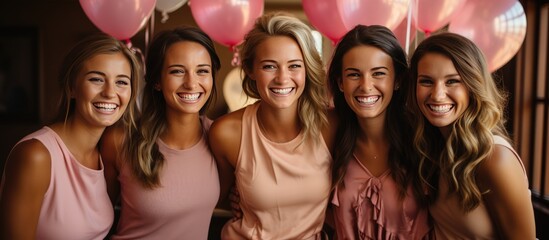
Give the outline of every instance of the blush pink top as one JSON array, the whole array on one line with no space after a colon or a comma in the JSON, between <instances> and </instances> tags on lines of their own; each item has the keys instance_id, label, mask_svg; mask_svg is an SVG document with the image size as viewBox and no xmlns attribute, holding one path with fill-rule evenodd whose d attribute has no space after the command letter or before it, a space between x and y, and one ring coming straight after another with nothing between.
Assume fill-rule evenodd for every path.
<instances>
[{"instance_id":1,"label":"blush pink top","mask_svg":"<svg viewBox=\"0 0 549 240\"><path fill-rule=\"evenodd\" d=\"M36 231L36 239L103 239L107 234L113 222L114 214L107 192L102 161L100 159L100 170L91 169L84 166L77 161L59 136L48 126L43 128L23 138L20 142L31 139L37 139L49 150L51 158L51 174L50 183L43 199Z\"/></svg>"},{"instance_id":2,"label":"blush pink top","mask_svg":"<svg viewBox=\"0 0 549 240\"><path fill-rule=\"evenodd\" d=\"M218 200L220 192L219 179L216 164L207 144L207 131L212 121L203 117L202 124L205 129L201 140L190 148L183 150L170 149L160 138L157 142L160 152L165 156L165 163L159 174L161 186L153 189L145 189L135 178L128 165L123 165L120 172L119 179L121 187L121 213L116 233L111 239L207 239L209 227L213 211Z\"/></svg>"},{"instance_id":3,"label":"blush pink top","mask_svg":"<svg viewBox=\"0 0 549 240\"><path fill-rule=\"evenodd\" d=\"M435 231L436 239L496 239L497 237L487 209L485 205L482 201L478 207L467 213L463 212L460 207L457 194L448 194L448 187L445 180L440 179L439 184L440 191L438 199L429 209L435 224ZM524 179L526 186L528 182L523 164L519 156L506 140L498 136L494 136L494 143L508 148L515 154L523 168L525 175Z\"/></svg>"},{"instance_id":4,"label":"blush pink top","mask_svg":"<svg viewBox=\"0 0 549 240\"><path fill-rule=\"evenodd\" d=\"M388 170L378 177L373 176L365 166L353 155L353 159L349 163L343 180L345 187L336 187L332 201L337 238L338 240L351 239L374 239L378 240L401 239L422 239L427 237L430 229L428 222L428 213L426 208L420 208L415 200L411 186L408 190L408 195L404 199L400 199L396 183L390 174L390 170Z\"/></svg>"},{"instance_id":5,"label":"blush pink top","mask_svg":"<svg viewBox=\"0 0 549 240\"><path fill-rule=\"evenodd\" d=\"M303 132L291 141L283 143L272 142L263 135L259 128L256 115L260 102L246 107L242 119L242 136L238 159L235 171L236 179L236 184L240 194L240 205L244 217L235 221L229 221L222 230L222 239L319 239L325 218L325 213L330 192L331 177L330 172L331 156L323 138L301 142L303 138Z\"/></svg>"}]
</instances>

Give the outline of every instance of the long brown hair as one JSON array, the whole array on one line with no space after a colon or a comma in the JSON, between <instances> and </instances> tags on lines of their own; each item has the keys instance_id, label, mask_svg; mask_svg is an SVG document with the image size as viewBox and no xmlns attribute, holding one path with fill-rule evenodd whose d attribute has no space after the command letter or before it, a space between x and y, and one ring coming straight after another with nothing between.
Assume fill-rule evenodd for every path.
<instances>
[{"instance_id":1,"label":"long brown hair","mask_svg":"<svg viewBox=\"0 0 549 240\"><path fill-rule=\"evenodd\" d=\"M408 94L408 104L415 129L414 144L419 154L420 160L419 174L429 191L429 201L434 202L438 195L438 182L440 177L446 181L449 187L450 193L456 193L464 211L470 211L479 205L482 197L475 178L476 170L479 164L490 155L493 147L493 135L509 138L504 123L503 109L506 102L506 94L499 90L487 67L483 53L472 41L458 34L446 32L430 36L419 44L411 59L411 87ZM418 106L416 92L418 71L418 63L426 53L435 53L442 54L450 59L461 78L469 93L469 105L464 112L452 125L450 136L446 140L437 128L430 124L420 111Z\"/></svg>"},{"instance_id":2,"label":"long brown hair","mask_svg":"<svg viewBox=\"0 0 549 240\"><path fill-rule=\"evenodd\" d=\"M338 117L345 120L340 121L337 129L335 142L337 146L334 150L333 185L343 187L343 179L346 173L347 166L352 158L360 128L355 112L348 105L343 94L339 88L338 82L342 77L342 64L344 55L353 48L360 46L373 46L383 51L391 57L395 72L395 82L400 88L394 92L391 100L388 106L384 132L386 132L389 140L389 164L392 176L395 180L399 189L400 196L404 198L408 186L413 183L416 178L415 160L413 150L410 146L412 130L405 117L405 97L406 91L409 86L408 79L408 66L406 54L392 32L386 27L374 25L369 26L357 25L342 38L334 51L328 71L329 85ZM421 191L420 184L413 184L416 196L420 201Z\"/></svg>"},{"instance_id":3,"label":"long brown hair","mask_svg":"<svg viewBox=\"0 0 549 240\"><path fill-rule=\"evenodd\" d=\"M200 114L204 114L209 105L214 101L216 90L215 77L221 66L220 61L216 52L212 39L197 27L182 27L164 31L157 34L150 45L146 61L146 68L147 72L145 77L146 83L143 91L142 112L141 116L138 122L139 127L133 130L125 140L124 145L126 155L124 158L128 162L133 173L143 186L149 188L153 188L160 185L159 172L163 165L165 160L157 145L157 140L162 132L166 129L166 103L162 92L156 90L155 85L159 83L166 53L170 46L181 41L190 41L195 42L203 46L209 53L212 65L212 76L213 80L212 93L204 106L200 109Z\"/></svg>"}]
</instances>

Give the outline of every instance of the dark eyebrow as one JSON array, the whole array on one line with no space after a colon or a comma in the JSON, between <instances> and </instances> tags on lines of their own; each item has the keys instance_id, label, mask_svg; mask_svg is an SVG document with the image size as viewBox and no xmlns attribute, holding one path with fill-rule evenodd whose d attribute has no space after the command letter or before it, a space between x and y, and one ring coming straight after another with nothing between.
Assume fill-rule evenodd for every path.
<instances>
[{"instance_id":1,"label":"dark eyebrow","mask_svg":"<svg viewBox=\"0 0 549 240\"><path fill-rule=\"evenodd\" d=\"M356 71L360 72L360 70L356 68L349 67L349 68L344 69L344 71Z\"/></svg>"},{"instance_id":2,"label":"dark eyebrow","mask_svg":"<svg viewBox=\"0 0 549 240\"><path fill-rule=\"evenodd\" d=\"M389 70L387 67L383 66L378 66L380 67L375 67L371 69L374 70L378 70L382 69ZM356 71L360 72L360 70L359 69L350 67L351 68L347 68L343 70L345 71Z\"/></svg>"},{"instance_id":3,"label":"dark eyebrow","mask_svg":"<svg viewBox=\"0 0 549 240\"><path fill-rule=\"evenodd\" d=\"M382 69L389 70L388 67L382 66L378 66L380 67L375 67L371 69L374 70L378 70Z\"/></svg>"}]
</instances>

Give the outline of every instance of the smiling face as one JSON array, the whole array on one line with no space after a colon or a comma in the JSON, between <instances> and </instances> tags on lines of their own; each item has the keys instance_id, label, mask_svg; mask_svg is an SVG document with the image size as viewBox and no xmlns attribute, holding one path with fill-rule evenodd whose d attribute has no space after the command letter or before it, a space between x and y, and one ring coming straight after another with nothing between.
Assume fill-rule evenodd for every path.
<instances>
[{"instance_id":1,"label":"smiling face","mask_svg":"<svg viewBox=\"0 0 549 240\"><path fill-rule=\"evenodd\" d=\"M418 71L416 93L418 106L422 113L431 124L439 128L445 136L448 134L452 123L456 121L463 113L469 105L469 92L460 76L455 68L451 59L442 54L434 53L427 53L418 61Z\"/></svg>"},{"instance_id":2,"label":"smiling face","mask_svg":"<svg viewBox=\"0 0 549 240\"><path fill-rule=\"evenodd\" d=\"M304 90L306 78L306 72L302 53L300 48L296 41L289 37L283 36L267 37L262 43L257 46L253 63L253 68L249 74L250 78L256 81L257 89L263 103L278 108L297 107L297 102Z\"/></svg>"},{"instance_id":3,"label":"smiling face","mask_svg":"<svg viewBox=\"0 0 549 240\"><path fill-rule=\"evenodd\" d=\"M211 59L207 49L198 43L187 41L182 41L173 44L167 49L162 70L160 83L156 85L157 90L162 91L167 107L167 113L182 113L197 114L207 101L210 96L213 84L212 69Z\"/></svg>"},{"instance_id":4,"label":"smiling face","mask_svg":"<svg viewBox=\"0 0 549 240\"><path fill-rule=\"evenodd\" d=\"M380 49L372 46L362 45L350 49L343 57L342 66L342 75L339 83L339 87L343 94L347 103L356 114L358 118L371 118L384 117L387 107L391 100L395 86L395 80L393 62L391 57Z\"/></svg>"},{"instance_id":5,"label":"smiling face","mask_svg":"<svg viewBox=\"0 0 549 240\"><path fill-rule=\"evenodd\" d=\"M81 118L95 126L106 127L111 125L120 119L127 107L131 96L131 67L126 57L121 53L115 53L111 54L99 54L94 56L83 63L82 68L78 73L76 82L71 94L75 104L75 116Z\"/></svg>"}]
</instances>

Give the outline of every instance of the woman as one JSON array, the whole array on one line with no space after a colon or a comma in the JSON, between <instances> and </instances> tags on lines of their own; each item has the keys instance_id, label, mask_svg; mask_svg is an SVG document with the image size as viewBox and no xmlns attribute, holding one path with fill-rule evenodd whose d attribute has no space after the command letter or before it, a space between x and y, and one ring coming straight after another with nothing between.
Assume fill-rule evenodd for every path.
<instances>
[{"instance_id":1,"label":"woman","mask_svg":"<svg viewBox=\"0 0 549 240\"><path fill-rule=\"evenodd\" d=\"M337 115L344 120L340 121L337 131L335 143L338 147L334 149L334 164L333 175L335 190L332 202L337 239L421 239L427 237L430 228L427 221L428 214L426 208L420 205L421 189L415 180L415 159L410 144L411 128L404 116L405 108L405 94L408 87L408 68L406 54L391 31L385 27L376 25L368 26L358 25L342 38L334 51L328 73L330 87Z\"/></svg>"},{"instance_id":2,"label":"woman","mask_svg":"<svg viewBox=\"0 0 549 240\"><path fill-rule=\"evenodd\" d=\"M412 87L410 87L408 105L412 111L412 117L416 129L414 143L420 157L420 175L427 189L430 204L429 209L435 224L436 239L535 239L535 228L533 211L526 173L519 156L508 142L503 118L505 97L498 89L487 68L483 54L473 42L462 36L451 33L442 33L429 37L419 44L411 59Z\"/></svg>"},{"instance_id":3,"label":"woman","mask_svg":"<svg viewBox=\"0 0 549 240\"><path fill-rule=\"evenodd\" d=\"M207 239L209 226L213 211L219 197L219 181L215 161L207 145L207 132L212 121L203 115L215 93L215 75L220 67L220 62L211 39L196 27L185 27L158 33L151 43L146 61L147 72L142 105L142 113L137 124L130 132L114 129L106 133L102 151L106 164L106 176L111 200L116 204L120 196L121 206L121 213L116 232L111 239Z\"/></svg>"},{"instance_id":4,"label":"woman","mask_svg":"<svg viewBox=\"0 0 549 240\"><path fill-rule=\"evenodd\" d=\"M103 164L98 147L98 142L106 127L110 126L123 117L129 125L135 110L135 98L140 80L142 76L140 64L132 52L123 44L114 38L103 35L98 35L86 39L78 43L69 53L64 60L59 78L62 93L60 101L60 112L56 122L25 137L14 146L7 160L0 193L0 239L103 239L107 234L115 217L107 194Z\"/></svg>"},{"instance_id":5,"label":"woman","mask_svg":"<svg viewBox=\"0 0 549 240\"><path fill-rule=\"evenodd\" d=\"M321 233L330 190L330 172L331 158L329 149L325 139L331 139L327 124L324 78L320 57L314 46L311 29L297 18L276 13L264 15L257 20L255 26L246 36L241 50L242 66L244 72L243 89L248 96L260 99L257 103L226 115L215 121L210 132L210 145L218 163L220 174L222 200L235 180L239 193L242 218L227 222L222 232L222 239L313 239L319 237Z\"/></svg>"}]
</instances>

